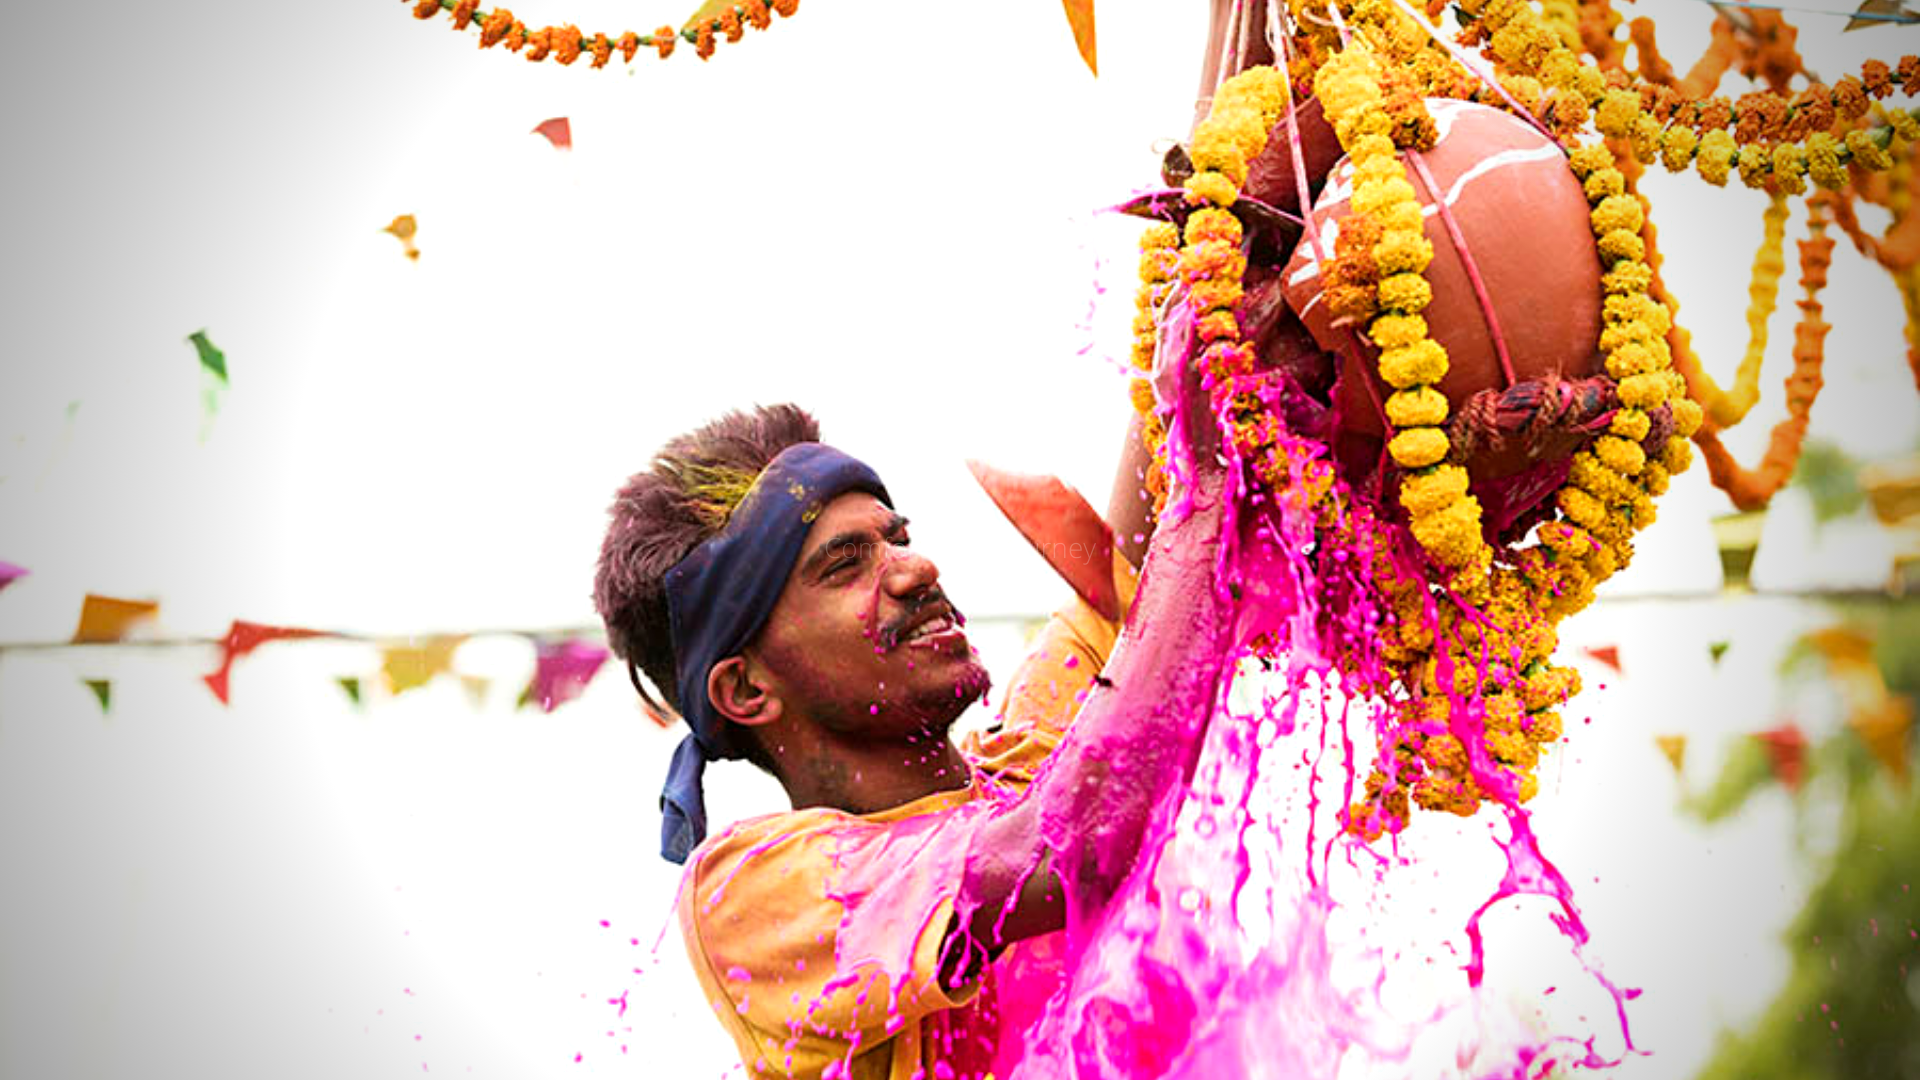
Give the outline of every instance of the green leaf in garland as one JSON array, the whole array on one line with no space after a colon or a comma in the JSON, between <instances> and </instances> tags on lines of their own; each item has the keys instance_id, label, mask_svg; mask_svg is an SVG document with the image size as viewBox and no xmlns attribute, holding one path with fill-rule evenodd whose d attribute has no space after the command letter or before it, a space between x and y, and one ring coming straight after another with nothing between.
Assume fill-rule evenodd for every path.
<instances>
[{"instance_id":1,"label":"green leaf in garland","mask_svg":"<svg viewBox=\"0 0 1920 1080\"><path fill-rule=\"evenodd\" d=\"M85 684L96 698L103 715L110 710L111 690L111 680L99 679L86 679Z\"/></svg>"}]
</instances>

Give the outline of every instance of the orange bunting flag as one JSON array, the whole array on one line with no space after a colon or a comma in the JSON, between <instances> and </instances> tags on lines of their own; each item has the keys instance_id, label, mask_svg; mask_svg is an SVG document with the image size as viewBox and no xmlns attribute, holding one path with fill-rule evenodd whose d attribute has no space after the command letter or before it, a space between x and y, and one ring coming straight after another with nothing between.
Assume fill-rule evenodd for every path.
<instances>
[{"instance_id":1,"label":"orange bunting flag","mask_svg":"<svg viewBox=\"0 0 1920 1080\"><path fill-rule=\"evenodd\" d=\"M465 639L464 635L438 635L427 638L423 642L387 646L382 649L382 673L389 693L395 695L425 685L438 675L450 671L454 654Z\"/></svg>"},{"instance_id":2,"label":"orange bunting flag","mask_svg":"<svg viewBox=\"0 0 1920 1080\"><path fill-rule=\"evenodd\" d=\"M1791 791L1797 791L1804 782L1808 744L1805 737L1796 724L1790 722L1770 730L1756 733L1752 736L1761 742L1768 755L1774 778Z\"/></svg>"},{"instance_id":3,"label":"orange bunting flag","mask_svg":"<svg viewBox=\"0 0 1920 1080\"><path fill-rule=\"evenodd\" d=\"M158 601L132 600L87 594L84 598L78 624L72 640L73 644L102 644L120 642L134 626L155 616L159 608Z\"/></svg>"},{"instance_id":4,"label":"orange bunting flag","mask_svg":"<svg viewBox=\"0 0 1920 1080\"><path fill-rule=\"evenodd\" d=\"M216 670L203 676L203 680L222 704L229 704L229 679L234 662L269 641L287 639L300 639L327 636L325 632L303 629L271 626L234 619L220 645L222 652L220 664Z\"/></svg>"},{"instance_id":5,"label":"orange bunting flag","mask_svg":"<svg viewBox=\"0 0 1920 1080\"><path fill-rule=\"evenodd\" d=\"M1911 777L1911 759L1909 747L1909 733L1913 725L1914 703L1903 695L1885 694L1873 705L1856 708L1847 722L1876 759L1893 777L1896 783L1904 789Z\"/></svg>"},{"instance_id":6,"label":"orange bunting flag","mask_svg":"<svg viewBox=\"0 0 1920 1080\"><path fill-rule=\"evenodd\" d=\"M571 148L570 120L566 117L555 117L541 122L531 131L546 138L555 149L567 150Z\"/></svg>"},{"instance_id":7,"label":"orange bunting flag","mask_svg":"<svg viewBox=\"0 0 1920 1080\"><path fill-rule=\"evenodd\" d=\"M1687 744L1687 735L1663 735L1656 736L1654 741L1662 754L1666 757L1676 774L1682 774Z\"/></svg>"},{"instance_id":8,"label":"orange bunting flag","mask_svg":"<svg viewBox=\"0 0 1920 1080\"><path fill-rule=\"evenodd\" d=\"M1094 75L1098 76L1096 46L1094 0L1063 0L1063 5L1080 56Z\"/></svg>"},{"instance_id":9,"label":"orange bunting flag","mask_svg":"<svg viewBox=\"0 0 1920 1080\"><path fill-rule=\"evenodd\" d=\"M1617 673L1622 672L1618 645L1606 645L1608 646L1588 647L1583 650L1585 654Z\"/></svg>"},{"instance_id":10,"label":"orange bunting flag","mask_svg":"<svg viewBox=\"0 0 1920 1080\"><path fill-rule=\"evenodd\" d=\"M403 214L395 217L382 231L394 236L403 244L403 252L408 259L417 261L421 254L414 241L417 226L414 216L410 214Z\"/></svg>"}]
</instances>

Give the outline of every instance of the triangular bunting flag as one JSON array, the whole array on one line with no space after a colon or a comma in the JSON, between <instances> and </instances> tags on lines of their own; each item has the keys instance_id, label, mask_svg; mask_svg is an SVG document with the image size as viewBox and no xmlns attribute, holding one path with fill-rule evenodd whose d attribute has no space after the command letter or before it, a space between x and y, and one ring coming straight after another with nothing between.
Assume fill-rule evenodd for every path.
<instances>
[{"instance_id":1,"label":"triangular bunting flag","mask_svg":"<svg viewBox=\"0 0 1920 1080\"><path fill-rule=\"evenodd\" d=\"M1607 645L1605 646L1588 647L1583 650L1585 654L1617 673L1622 671L1619 654L1619 649L1617 645Z\"/></svg>"},{"instance_id":2,"label":"triangular bunting flag","mask_svg":"<svg viewBox=\"0 0 1920 1080\"><path fill-rule=\"evenodd\" d=\"M361 681L358 677L344 676L336 678L337 683L353 705L357 708L362 705Z\"/></svg>"},{"instance_id":3,"label":"triangular bunting flag","mask_svg":"<svg viewBox=\"0 0 1920 1080\"><path fill-rule=\"evenodd\" d=\"M29 573L26 569L0 560L0 590L4 590L10 584Z\"/></svg>"},{"instance_id":4,"label":"triangular bunting flag","mask_svg":"<svg viewBox=\"0 0 1920 1080\"><path fill-rule=\"evenodd\" d=\"M1797 791L1804 781L1808 745L1804 735L1795 723L1790 722L1770 730L1756 733L1752 736L1760 742L1767 752L1774 777L1791 791Z\"/></svg>"},{"instance_id":5,"label":"triangular bunting flag","mask_svg":"<svg viewBox=\"0 0 1920 1080\"><path fill-rule=\"evenodd\" d=\"M488 692L491 686L491 680L483 676L469 675L464 674L459 677L461 685L473 707L479 709L484 707Z\"/></svg>"},{"instance_id":6,"label":"triangular bunting flag","mask_svg":"<svg viewBox=\"0 0 1920 1080\"><path fill-rule=\"evenodd\" d=\"M103 715L109 711L111 695L111 681L103 679L87 679L83 681L96 698Z\"/></svg>"},{"instance_id":7,"label":"triangular bunting flag","mask_svg":"<svg viewBox=\"0 0 1920 1080\"><path fill-rule=\"evenodd\" d=\"M1676 774L1682 774L1687 744L1687 735L1663 735L1654 737L1656 745L1669 762Z\"/></svg>"},{"instance_id":8,"label":"triangular bunting flag","mask_svg":"<svg viewBox=\"0 0 1920 1080\"><path fill-rule=\"evenodd\" d=\"M84 598L78 624L72 640L74 644L101 644L121 641L133 626L156 615L159 607L158 601L132 600L87 594Z\"/></svg>"},{"instance_id":9,"label":"triangular bunting flag","mask_svg":"<svg viewBox=\"0 0 1920 1080\"><path fill-rule=\"evenodd\" d=\"M1876 704L1857 708L1849 718L1849 724L1876 759L1893 777L1897 784L1903 787L1910 781L1911 759L1909 733L1913 725L1914 703L1904 695L1884 694Z\"/></svg>"},{"instance_id":10,"label":"triangular bunting flag","mask_svg":"<svg viewBox=\"0 0 1920 1080\"><path fill-rule=\"evenodd\" d=\"M1721 640L1708 643L1708 647L1711 661L1717 666L1730 647L1730 641Z\"/></svg>"},{"instance_id":11,"label":"triangular bunting flag","mask_svg":"<svg viewBox=\"0 0 1920 1080\"><path fill-rule=\"evenodd\" d=\"M536 641L536 670L520 701L520 705L537 705L547 713L578 696L610 654L604 646L579 639L567 639L560 641Z\"/></svg>"},{"instance_id":12,"label":"triangular bunting flag","mask_svg":"<svg viewBox=\"0 0 1920 1080\"><path fill-rule=\"evenodd\" d=\"M263 644L274 640L308 638L326 636L324 632L303 629L269 626L235 619L221 644L222 658L218 668L202 678L222 704L229 704L229 679L232 667L236 660L247 655Z\"/></svg>"},{"instance_id":13,"label":"triangular bunting flag","mask_svg":"<svg viewBox=\"0 0 1920 1080\"><path fill-rule=\"evenodd\" d=\"M436 676L451 669L454 653L465 639L463 635L439 635L429 637L418 643L385 646L382 650L382 672L389 694L397 695L426 684Z\"/></svg>"},{"instance_id":14,"label":"triangular bunting flag","mask_svg":"<svg viewBox=\"0 0 1920 1080\"><path fill-rule=\"evenodd\" d=\"M570 120L566 117L555 117L541 122L531 132L545 137L554 148L568 151L571 147Z\"/></svg>"}]
</instances>

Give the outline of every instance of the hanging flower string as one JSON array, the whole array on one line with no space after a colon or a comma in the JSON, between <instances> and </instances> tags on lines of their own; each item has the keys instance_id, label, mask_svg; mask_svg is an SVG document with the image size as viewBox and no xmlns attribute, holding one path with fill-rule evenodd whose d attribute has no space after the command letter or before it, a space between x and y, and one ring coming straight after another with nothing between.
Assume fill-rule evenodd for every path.
<instances>
[{"instance_id":1,"label":"hanging flower string","mask_svg":"<svg viewBox=\"0 0 1920 1080\"><path fill-rule=\"evenodd\" d=\"M644 35L629 30L615 37L602 33L586 34L572 23L530 29L505 7L482 11L477 0L407 0L416 19L431 19L443 12L450 13L453 29L462 31L473 25L479 28L479 46L484 49L503 44L510 51L520 53L532 63L550 59L564 67L587 55L593 68L605 67L616 51L630 64L642 48L652 50L662 60L672 55L679 40L690 44L702 61L711 57L721 37L731 44L740 41L748 27L764 31L770 26L773 13L787 18L797 11L799 0L744 0L708 15L705 10L680 31L664 25Z\"/></svg>"}]
</instances>

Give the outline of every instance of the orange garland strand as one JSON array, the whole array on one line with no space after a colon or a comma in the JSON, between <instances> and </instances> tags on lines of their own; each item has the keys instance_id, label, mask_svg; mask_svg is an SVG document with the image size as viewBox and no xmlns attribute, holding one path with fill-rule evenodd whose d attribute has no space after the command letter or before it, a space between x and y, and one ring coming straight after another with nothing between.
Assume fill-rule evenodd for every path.
<instances>
[{"instance_id":1,"label":"orange garland strand","mask_svg":"<svg viewBox=\"0 0 1920 1080\"><path fill-rule=\"evenodd\" d=\"M769 27L773 12L787 18L796 13L799 0L744 0L679 31L664 25L645 35L628 31L615 38L604 33L586 34L572 24L553 25L531 30L504 7L488 12L479 11L479 0L407 0L416 19L429 20L444 11L451 13L453 30L479 25L479 47L485 49L504 43L509 51L520 52L531 63L551 58L564 67L589 54L592 69L606 66L615 50L630 64L642 46L654 50L662 60L672 55L679 40L693 44L697 56L706 61L716 49L716 34L731 43L741 40L747 26L762 30Z\"/></svg>"}]
</instances>

